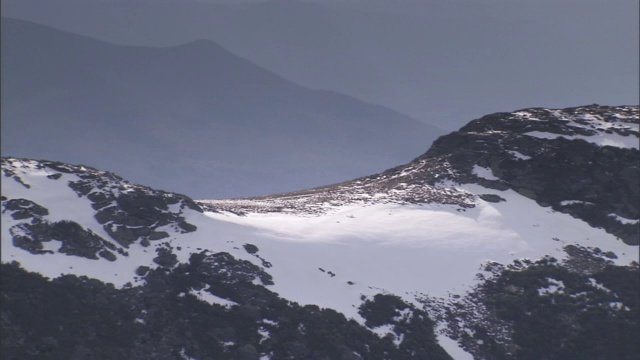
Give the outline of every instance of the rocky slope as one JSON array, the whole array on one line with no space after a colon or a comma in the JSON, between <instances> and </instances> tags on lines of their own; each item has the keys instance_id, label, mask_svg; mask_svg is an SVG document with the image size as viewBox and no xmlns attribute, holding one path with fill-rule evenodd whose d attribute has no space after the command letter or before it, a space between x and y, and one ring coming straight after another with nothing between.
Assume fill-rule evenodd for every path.
<instances>
[{"instance_id":1,"label":"rocky slope","mask_svg":"<svg viewBox=\"0 0 640 360\"><path fill-rule=\"evenodd\" d=\"M640 350L635 338L640 328L638 248L638 106L608 107L595 105L561 110L533 109L489 115L439 139L429 151L408 164L369 177L305 191L245 199L195 201L186 196L135 185L111 173L84 166L16 158L2 158L2 303L0 356L4 359L64 358L73 359L135 358L140 359L559 359L576 358L633 359Z\"/></svg>"},{"instance_id":2,"label":"rocky slope","mask_svg":"<svg viewBox=\"0 0 640 360\"><path fill-rule=\"evenodd\" d=\"M640 224L636 220L640 218L639 199L640 169L638 162L638 144L640 137L640 120L637 106L614 107L593 105L575 108L555 109L532 108L513 112L492 114L471 122L457 131L439 138L426 153L407 164L390 169L382 173L334 185L296 192L237 200L201 201L216 208L237 212L248 211L283 211L322 212L331 207L352 203L429 203L454 204L463 207L473 207L474 198L468 193L457 188L454 184L476 184L487 188L487 194L478 195L485 201L496 202L504 200L494 193L510 189L521 195L534 200L541 206L572 215L587 222L594 227L601 227L630 244L638 245Z\"/></svg>"}]
</instances>

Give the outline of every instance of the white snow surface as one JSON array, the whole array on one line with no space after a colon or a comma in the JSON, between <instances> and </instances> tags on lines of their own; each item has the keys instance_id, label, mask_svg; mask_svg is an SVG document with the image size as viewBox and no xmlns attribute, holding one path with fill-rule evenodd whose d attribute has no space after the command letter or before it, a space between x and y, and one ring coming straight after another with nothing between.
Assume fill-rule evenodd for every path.
<instances>
[{"instance_id":1,"label":"white snow surface","mask_svg":"<svg viewBox=\"0 0 640 360\"><path fill-rule=\"evenodd\" d=\"M640 223L640 220L636 219L634 220L625 218L618 215L614 213L610 213L609 216L614 218L619 222L625 224L638 224L639 221Z\"/></svg>"},{"instance_id":2,"label":"white snow surface","mask_svg":"<svg viewBox=\"0 0 640 360\"><path fill-rule=\"evenodd\" d=\"M190 293L195 296L200 300L209 303L210 305L217 304L227 308L229 308L238 304L233 301L214 295L206 290L210 289L208 284L205 288L199 290L191 289Z\"/></svg>"},{"instance_id":3,"label":"white snow surface","mask_svg":"<svg viewBox=\"0 0 640 360\"><path fill-rule=\"evenodd\" d=\"M382 204L367 206L344 206L333 212L313 217L301 217L294 214L272 213L255 213L240 217L232 214L206 213L212 218L254 229L261 242L254 242L260 249L260 254L275 265L269 272L274 276L274 290L283 296L305 304L312 303L340 310L348 316L359 319L356 308L359 295L385 291L404 296L411 302L411 292L422 291L432 296L444 297L449 293L461 292L472 285L482 263L496 261L504 264L520 258L536 259L546 254L562 259L565 255L560 246L574 243L611 250L619 256L617 263L625 264L638 259L637 249L626 244L600 229L595 229L569 215L555 212L509 190L499 193L507 202L489 203L479 200L475 208L459 211L459 207L435 204L412 205ZM475 185L466 185L459 188L478 194L486 193L488 189ZM335 272L336 277L331 277L317 269ZM301 291L304 284L310 282L308 289Z\"/></svg>"},{"instance_id":4,"label":"white snow surface","mask_svg":"<svg viewBox=\"0 0 640 360\"><path fill-rule=\"evenodd\" d=\"M258 332L261 336L261 338L259 342L259 344L261 344L265 341L269 339L270 337L269 331L264 328L265 327L260 327L259 329L258 327Z\"/></svg>"},{"instance_id":5,"label":"white snow surface","mask_svg":"<svg viewBox=\"0 0 640 360\"><path fill-rule=\"evenodd\" d=\"M514 156L517 159L524 160L528 160L532 158L517 151L513 150L507 150L507 152Z\"/></svg>"},{"instance_id":6,"label":"white snow surface","mask_svg":"<svg viewBox=\"0 0 640 360\"><path fill-rule=\"evenodd\" d=\"M189 357L186 353L186 349L182 348L180 352L180 356L185 360L196 360L195 358Z\"/></svg>"},{"instance_id":7,"label":"white snow surface","mask_svg":"<svg viewBox=\"0 0 640 360\"><path fill-rule=\"evenodd\" d=\"M491 169L479 166L480 165L474 165L473 170L472 168L472 173L479 177L484 178L490 180L500 180L500 179L496 177L493 173Z\"/></svg>"},{"instance_id":8,"label":"white snow surface","mask_svg":"<svg viewBox=\"0 0 640 360\"><path fill-rule=\"evenodd\" d=\"M566 288L563 282L559 280L556 280L551 278L547 278L547 282L548 282L547 286L538 289L538 294L541 296L558 293L564 293L564 289Z\"/></svg>"},{"instance_id":9,"label":"white snow surface","mask_svg":"<svg viewBox=\"0 0 640 360\"><path fill-rule=\"evenodd\" d=\"M448 337L438 330L436 330L436 334L437 340L440 346L455 360L473 360L473 356L460 347L458 342Z\"/></svg>"}]
</instances>

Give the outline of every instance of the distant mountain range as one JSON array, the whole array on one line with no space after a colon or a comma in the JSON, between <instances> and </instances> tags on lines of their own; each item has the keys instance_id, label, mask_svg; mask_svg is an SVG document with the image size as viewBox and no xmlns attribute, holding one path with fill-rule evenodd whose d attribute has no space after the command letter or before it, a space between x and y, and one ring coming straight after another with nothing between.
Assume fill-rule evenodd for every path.
<instances>
[{"instance_id":1,"label":"distant mountain range","mask_svg":"<svg viewBox=\"0 0 640 360\"><path fill-rule=\"evenodd\" d=\"M635 359L640 351L637 335L640 329L639 207L640 107L591 105L564 109L533 108L487 115L437 140L427 152L404 165L351 181L298 192L241 199L199 200L133 183L109 172L63 162L2 157L1 295L2 312L0 353L3 359L363 359Z\"/></svg>"},{"instance_id":2,"label":"distant mountain range","mask_svg":"<svg viewBox=\"0 0 640 360\"><path fill-rule=\"evenodd\" d=\"M613 104L637 103L638 53L631 44L638 43L638 5L628 1L570 1L538 0L536 4L503 0L480 2L471 0L439 1L398 0L394 1L229 1L225 4L187 0L3 0L2 15L27 20L122 45L151 46L176 46L199 39L212 40L236 54L305 87L335 91L353 96L365 101L386 106L433 125L452 131L462 126L470 119L493 112L530 106L564 107L594 102ZM602 18L617 19L616 24L595 26Z\"/></svg>"},{"instance_id":3,"label":"distant mountain range","mask_svg":"<svg viewBox=\"0 0 640 360\"><path fill-rule=\"evenodd\" d=\"M123 174L135 181L172 191L187 192L198 198L246 196L287 191L332 183L382 170L408 160L425 149L443 131L389 109L335 93L304 88L232 54L213 42L203 40L168 48L119 46L20 20L2 18L2 154L38 158L52 158L75 163L88 163Z\"/></svg>"}]
</instances>

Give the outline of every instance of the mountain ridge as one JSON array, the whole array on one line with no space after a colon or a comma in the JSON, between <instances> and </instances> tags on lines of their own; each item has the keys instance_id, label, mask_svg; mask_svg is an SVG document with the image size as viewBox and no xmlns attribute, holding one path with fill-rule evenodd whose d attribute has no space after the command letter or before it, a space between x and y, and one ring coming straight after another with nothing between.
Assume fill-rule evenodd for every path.
<instances>
[{"instance_id":1,"label":"mountain ridge","mask_svg":"<svg viewBox=\"0 0 640 360\"><path fill-rule=\"evenodd\" d=\"M638 209L626 203L637 200L637 194L629 190L627 200L608 192L611 172L622 181L633 182L639 157L636 138L640 138L637 106L590 106L562 109L529 109L489 115L437 140L431 149L411 162L375 175L295 194L207 202L131 183L113 174L80 165L2 157L2 303L3 359L55 356L75 359L119 357L149 359L221 358L254 360L294 358L393 359L431 358L480 359L535 358L565 359L569 356L633 359L639 348L634 336L640 328L638 248L631 239L633 231L620 235L615 227L638 229ZM552 197L546 190L509 176L510 172L545 169L559 179L552 187L566 192L572 199ZM558 163L573 174L585 174L583 185L597 197L585 199L556 169ZM588 161L579 162L571 155L575 150ZM609 217L612 223L591 224ZM107 336L117 328L122 336ZM596 205L585 205L583 200L598 201ZM576 172L576 165L588 171Z\"/></svg>"},{"instance_id":2,"label":"mountain ridge","mask_svg":"<svg viewBox=\"0 0 640 360\"><path fill-rule=\"evenodd\" d=\"M177 45L199 38L210 38L236 53L307 87L335 90L374 103L382 104L450 131L458 129L469 119L504 109L520 108L533 104L550 107L586 104L595 101L606 103L635 103L637 98L637 52L627 45L637 42L637 4L619 1L609 4L575 1L571 4L548 1L542 6L500 1L482 5L472 1L434 2L397 1L387 6L384 1L345 2L341 1L317 1L313 3L208 4L185 1L159 4L150 1L102 2L23 0L5 0L2 4L3 14L36 22L122 44L164 46ZM621 19L618 26L593 26L602 16Z\"/></svg>"},{"instance_id":3,"label":"mountain ridge","mask_svg":"<svg viewBox=\"0 0 640 360\"><path fill-rule=\"evenodd\" d=\"M377 193L388 194L383 200L401 203L438 202L468 206L468 196L451 190L447 193L439 191L447 186L437 186L441 182L477 183L490 189L502 191L510 188L522 195L537 201L540 206L550 206L556 211L567 212L579 218L589 218L593 226L616 227L608 223L607 214L589 215L577 203L593 204L599 197L614 196L620 204L606 210L624 218L637 219L640 212L635 201L637 196L636 186L640 181L638 170L632 160L637 156L639 132L637 106L611 106L589 106L561 109L531 108L489 115L473 121L456 132L440 137L427 152L405 165L395 167L378 174L319 188L238 200L236 211L242 211L242 201L250 207L252 201L278 201L277 207L287 206L287 198L291 198L292 209L307 198L321 202L339 201L340 193L363 192L358 200L375 202L372 198ZM551 182L552 178L557 178L559 191L554 193L550 187L537 185L533 179L536 172L539 176L559 158L564 169L555 169L538 182L543 184ZM636 245L639 234L637 230L618 230L622 237ZM590 174L601 174L599 181L613 182L608 189L596 186L593 181L587 180ZM597 155L601 148L595 145L603 134L608 134L611 145ZM202 200L204 204L210 203L225 208L229 200L211 201ZM609 168L603 165L607 158L621 162ZM570 186L576 177L583 178L581 186ZM566 141L575 136L585 141ZM500 201L496 194L487 197ZM614 179L620 174L625 175L619 180ZM396 190L397 195L388 195ZM562 173L570 173L563 178ZM598 162L590 167L592 161Z\"/></svg>"}]
</instances>

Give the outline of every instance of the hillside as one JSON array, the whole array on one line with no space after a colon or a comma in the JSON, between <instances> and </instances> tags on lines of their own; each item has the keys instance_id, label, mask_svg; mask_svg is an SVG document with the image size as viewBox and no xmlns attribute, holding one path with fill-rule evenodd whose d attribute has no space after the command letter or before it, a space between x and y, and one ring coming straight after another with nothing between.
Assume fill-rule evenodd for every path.
<instances>
[{"instance_id":1,"label":"hillside","mask_svg":"<svg viewBox=\"0 0 640 360\"><path fill-rule=\"evenodd\" d=\"M440 139L427 152L407 164L371 176L301 192L232 200L197 200L131 183L116 175L85 166L14 158L2 158L2 356L7 359L50 358L231 359L557 359L578 358L633 359L640 350L635 339L640 329L638 231L638 194L631 186L638 183L638 106L590 106L564 109L534 108L485 116Z\"/></svg>"}]
</instances>

